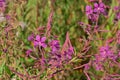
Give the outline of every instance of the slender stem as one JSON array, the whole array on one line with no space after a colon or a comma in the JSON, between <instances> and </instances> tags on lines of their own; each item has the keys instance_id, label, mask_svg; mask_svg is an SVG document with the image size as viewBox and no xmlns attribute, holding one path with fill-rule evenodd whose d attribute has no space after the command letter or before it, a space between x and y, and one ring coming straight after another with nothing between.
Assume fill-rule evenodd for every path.
<instances>
[{"instance_id":1,"label":"slender stem","mask_svg":"<svg viewBox=\"0 0 120 80\"><path fill-rule=\"evenodd\" d=\"M84 71L85 76L86 74L87 80L91 80L89 76L85 70Z\"/></svg>"}]
</instances>

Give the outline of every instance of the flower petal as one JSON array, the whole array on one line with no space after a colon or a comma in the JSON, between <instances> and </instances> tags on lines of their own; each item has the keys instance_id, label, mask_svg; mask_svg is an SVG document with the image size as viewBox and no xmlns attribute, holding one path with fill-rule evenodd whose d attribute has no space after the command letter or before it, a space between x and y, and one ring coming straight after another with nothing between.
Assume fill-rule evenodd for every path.
<instances>
[{"instance_id":1,"label":"flower petal","mask_svg":"<svg viewBox=\"0 0 120 80\"><path fill-rule=\"evenodd\" d=\"M41 42L45 42L46 38L47 37L42 37L41 40Z\"/></svg>"},{"instance_id":2,"label":"flower petal","mask_svg":"<svg viewBox=\"0 0 120 80\"><path fill-rule=\"evenodd\" d=\"M43 43L40 45L44 48L46 48L48 46L44 43Z\"/></svg>"},{"instance_id":3,"label":"flower petal","mask_svg":"<svg viewBox=\"0 0 120 80\"><path fill-rule=\"evenodd\" d=\"M97 8L98 8L98 4L96 3L94 3L94 7Z\"/></svg>"},{"instance_id":4,"label":"flower petal","mask_svg":"<svg viewBox=\"0 0 120 80\"><path fill-rule=\"evenodd\" d=\"M36 37L37 42L38 41L40 41L40 36L38 34Z\"/></svg>"},{"instance_id":5,"label":"flower petal","mask_svg":"<svg viewBox=\"0 0 120 80\"><path fill-rule=\"evenodd\" d=\"M40 44L36 41L34 41L34 45L35 47Z\"/></svg>"}]
</instances>

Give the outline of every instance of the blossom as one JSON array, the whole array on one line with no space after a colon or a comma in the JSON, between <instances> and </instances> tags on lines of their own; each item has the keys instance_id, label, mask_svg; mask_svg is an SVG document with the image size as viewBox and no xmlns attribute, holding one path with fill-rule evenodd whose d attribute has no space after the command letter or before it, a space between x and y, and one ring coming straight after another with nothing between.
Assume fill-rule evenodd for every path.
<instances>
[{"instance_id":1,"label":"blossom","mask_svg":"<svg viewBox=\"0 0 120 80\"><path fill-rule=\"evenodd\" d=\"M105 47L101 47L100 50L100 56L104 58L105 58L109 55L112 54L112 53L109 46L103 46Z\"/></svg>"},{"instance_id":2,"label":"blossom","mask_svg":"<svg viewBox=\"0 0 120 80\"><path fill-rule=\"evenodd\" d=\"M93 11L91 6L86 6L86 15L89 16L91 14L93 14Z\"/></svg>"},{"instance_id":3,"label":"blossom","mask_svg":"<svg viewBox=\"0 0 120 80\"><path fill-rule=\"evenodd\" d=\"M102 3L94 3L94 10L93 11L98 14L104 14L105 12L105 7L104 3L100 2Z\"/></svg>"},{"instance_id":4,"label":"blossom","mask_svg":"<svg viewBox=\"0 0 120 80\"><path fill-rule=\"evenodd\" d=\"M100 50L100 56L105 59L108 58L114 60L117 58L117 57L110 48L109 46L103 46L105 47L101 47Z\"/></svg>"},{"instance_id":5,"label":"blossom","mask_svg":"<svg viewBox=\"0 0 120 80\"><path fill-rule=\"evenodd\" d=\"M5 0L0 0L0 9L3 13L5 11L6 3L5 5Z\"/></svg>"},{"instance_id":6,"label":"blossom","mask_svg":"<svg viewBox=\"0 0 120 80\"><path fill-rule=\"evenodd\" d=\"M90 19L92 21L96 21L98 17L98 14L94 14L93 11L92 7L90 6L86 6L86 14L89 20Z\"/></svg>"},{"instance_id":7,"label":"blossom","mask_svg":"<svg viewBox=\"0 0 120 80\"><path fill-rule=\"evenodd\" d=\"M62 65L62 61L61 57L62 59L61 54L52 54L50 58L48 63L50 67L53 67L51 68L56 67L57 68L61 66Z\"/></svg>"},{"instance_id":8,"label":"blossom","mask_svg":"<svg viewBox=\"0 0 120 80\"><path fill-rule=\"evenodd\" d=\"M71 48L68 48L68 50L64 51L64 59L67 61L71 59L72 59L72 55L74 52L73 47L69 47Z\"/></svg>"},{"instance_id":9,"label":"blossom","mask_svg":"<svg viewBox=\"0 0 120 80\"><path fill-rule=\"evenodd\" d=\"M99 63L95 63L95 66L96 70L100 71L103 70L103 66L101 62L101 64Z\"/></svg>"},{"instance_id":10,"label":"blossom","mask_svg":"<svg viewBox=\"0 0 120 80\"><path fill-rule=\"evenodd\" d=\"M34 34L30 34L32 35L28 36L28 40L31 41L35 40L34 39Z\"/></svg>"},{"instance_id":11,"label":"blossom","mask_svg":"<svg viewBox=\"0 0 120 80\"><path fill-rule=\"evenodd\" d=\"M114 8L115 14L114 22L115 20L115 22L119 20L120 20L120 6L115 6Z\"/></svg>"},{"instance_id":12,"label":"blossom","mask_svg":"<svg viewBox=\"0 0 120 80\"><path fill-rule=\"evenodd\" d=\"M60 47L59 41L57 40L53 40L50 42L50 46L51 48L53 53L57 51L59 51Z\"/></svg>"},{"instance_id":13,"label":"blossom","mask_svg":"<svg viewBox=\"0 0 120 80\"><path fill-rule=\"evenodd\" d=\"M34 39L34 44L35 48L37 46L43 47L43 48L47 47L46 42L45 44L46 37L42 37L38 35L37 34L35 41Z\"/></svg>"},{"instance_id":14,"label":"blossom","mask_svg":"<svg viewBox=\"0 0 120 80\"><path fill-rule=\"evenodd\" d=\"M111 60L115 62L116 58L117 60L117 55L115 55L113 51L112 51L110 46L106 45L108 46L104 46L100 47L99 52L100 53L95 55L95 60L93 60L93 65L95 66L96 70L103 70L103 68L104 64L102 63L104 63L110 59Z\"/></svg>"},{"instance_id":15,"label":"blossom","mask_svg":"<svg viewBox=\"0 0 120 80\"><path fill-rule=\"evenodd\" d=\"M119 21L120 17L120 13L119 11L116 15L116 17Z\"/></svg>"},{"instance_id":16,"label":"blossom","mask_svg":"<svg viewBox=\"0 0 120 80\"><path fill-rule=\"evenodd\" d=\"M31 54L33 50L31 49L30 49L26 51L26 56L29 56L30 54L30 52Z\"/></svg>"}]
</instances>

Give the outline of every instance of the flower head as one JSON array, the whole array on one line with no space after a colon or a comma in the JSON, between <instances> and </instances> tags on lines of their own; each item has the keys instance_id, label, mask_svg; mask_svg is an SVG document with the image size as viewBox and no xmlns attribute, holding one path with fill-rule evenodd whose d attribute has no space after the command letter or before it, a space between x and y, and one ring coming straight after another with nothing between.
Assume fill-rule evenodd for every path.
<instances>
[{"instance_id":1,"label":"flower head","mask_svg":"<svg viewBox=\"0 0 120 80\"><path fill-rule=\"evenodd\" d=\"M3 13L5 11L6 3L5 5L5 0L0 0L0 9Z\"/></svg>"},{"instance_id":2,"label":"flower head","mask_svg":"<svg viewBox=\"0 0 120 80\"><path fill-rule=\"evenodd\" d=\"M30 54L30 52L31 54L33 50L31 49L30 49L26 51L26 56L29 56Z\"/></svg>"},{"instance_id":3,"label":"flower head","mask_svg":"<svg viewBox=\"0 0 120 80\"><path fill-rule=\"evenodd\" d=\"M94 13L93 12L93 11L91 6L86 6L86 14L87 16Z\"/></svg>"},{"instance_id":4,"label":"flower head","mask_svg":"<svg viewBox=\"0 0 120 80\"><path fill-rule=\"evenodd\" d=\"M69 47L71 48L68 48L68 50L64 51L64 58L66 61L72 59L72 55L74 52L73 47Z\"/></svg>"},{"instance_id":5,"label":"flower head","mask_svg":"<svg viewBox=\"0 0 120 80\"><path fill-rule=\"evenodd\" d=\"M98 14L94 14L93 11L92 7L90 6L86 6L86 14L88 18L89 19L94 22L95 21L97 20L98 16Z\"/></svg>"},{"instance_id":6,"label":"flower head","mask_svg":"<svg viewBox=\"0 0 120 80\"><path fill-rule=\"evenodd\" d=\"M28 36L28 40L31 41L35 40L34 39L34 34L30 34L32 35Z\"/></svg>"},{"instance_id":7,"label":"flower head","mask_svg":"<svg viewBox=\"0 0 120 80\"><path fill-rule=\"evenodd\" d=\"M100 56L105 59L108 58L114 60L117 58L115 54L113 52L109 46L103 46L105 47L101 47L100 50Z\"/></svg>"},{"instance_id":8,"label":"flower head","mask_svg":"<svg viewBox=\"0 0 120 80\"><path fill-rule=\"evenodd\" d=\"M34 44L35 48L37 46L43 47L43 48L47 47L46 42L45 44L46 37L42 37L38 35L37 34L35 41L34 39Z\"/></svg>"},{"instance_id":9,"label":"flower head","mask_svg":"<svg viewBox=\"0 0 120 80\"><path fill-rule=\"evenodd\" d=\"M105 7L104 3L100 2L102 3L94 3L94 13L100 14L104 14L105 12Z\"/></svg>"},{"instance_id":10,"label":"flower head","mask_svg":"<svg viewBox=\"0 0 120 80\"><path fill-rule=\"evenodd\" d=\"M50 46L52 50L52 53L59 51L60 47L59 41L57 40L53 40L50 42Z\"/></svg>"}]
</instances>

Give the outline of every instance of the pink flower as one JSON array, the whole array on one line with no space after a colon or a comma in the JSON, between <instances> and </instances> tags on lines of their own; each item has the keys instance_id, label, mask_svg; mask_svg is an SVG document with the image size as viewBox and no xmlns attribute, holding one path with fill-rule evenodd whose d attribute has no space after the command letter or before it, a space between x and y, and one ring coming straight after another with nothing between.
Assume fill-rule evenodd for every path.
<instances>
[{"instance_id":1,"label":"pink flower","mask_svg":"<svg viewBox=\"0 0 120 80\"><path fill-rule=\"evenodd\" d=\"M37 46L43 47L43 48L47 47L46 42L45 44L46 37L41 37L38 35L37 34L35 41L34 39L34 44L35 48Z\"/></svg>"},{"instance_id":2,"label":"pink flower","mask_svg":"<svg viewBox=\"0 0 120 80\"><path fill-rule=\"evenodd\" d=\"M30 49L26 51L26 56L27 56L31 55L29 54L32 53L32 49Z\"/></svg>"}]
</instances>

